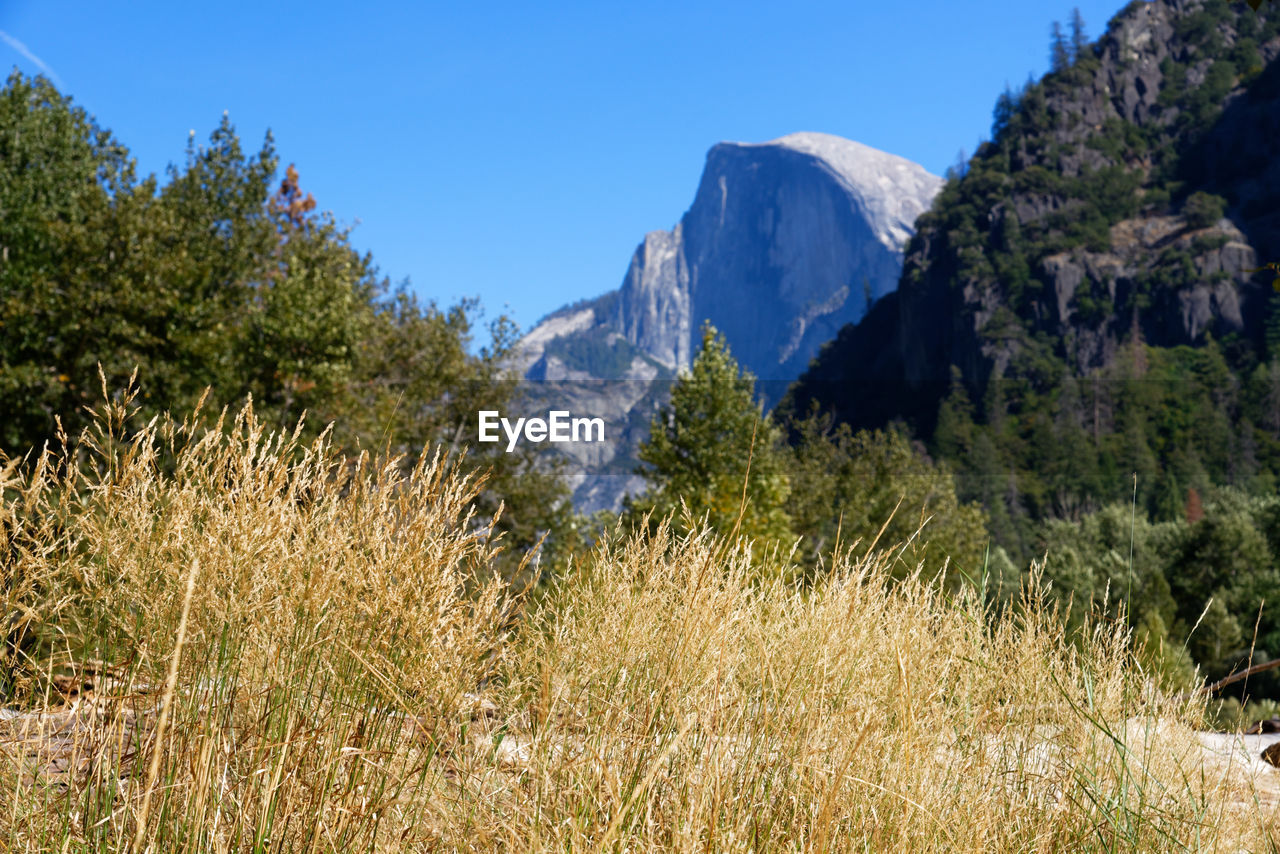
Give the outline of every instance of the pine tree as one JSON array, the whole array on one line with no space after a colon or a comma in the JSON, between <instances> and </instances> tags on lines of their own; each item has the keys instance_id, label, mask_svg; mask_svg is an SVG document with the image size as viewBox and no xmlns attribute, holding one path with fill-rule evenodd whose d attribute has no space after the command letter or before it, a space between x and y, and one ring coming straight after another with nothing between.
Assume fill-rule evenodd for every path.
<instances>
[{"instance_id":1,"label":"pine tree","mask_svg":"<svg viewBox=\"0 0 1280 854\"><path fill-rule=\"evenodd\" d=\"M975 431L973 406L962 378L959 368L953 365L951 369L951 383L949 395L940 403L933 438L935 447L943 459L964 460L972 446Z\"/></svg>"},{"instance_id":2,"label":"pine tree","mask_svg":"<svg viewBox=\"0 0 1280 854\"><path fill-rule=\"evenodd\" d=\"M1088 48L1089 42L1085 29L1085 23L1078 7L1072 9L1070 25L1070 50L1072 62L1078 60Z\"/></svg>"},{"instance_id":3,"label":"pine tree","mask_svg":"<svg viewBox=\"0 0 1280 854\"><path fill-rule=\"evenodd\" d=\"M651 511L655 519L671 515L678 530L698 525L704 515L713 529L727 536L734 532L758 540L783 540L789 535L789 521L783 508L790 488L780 447L781 432L765 414L755 396L754 376L740 369L722 337L709 323L702 332L702 347L689 372L681 376L673 387L670 404L662 409L651 423L649 438L639 447L638 456L645 465L639 471L653 482L649 492L628 504L628 513L634 520ZM681 502L691 511L687 518L680 515Z\"/></svg>"},{"instance_id":4,"label":"pine tree","mask_svg":"<svg viewBox=\"0 0 1280 854\"><path fill-rule=\"evenodd\" d=\"M1260 365L1255 369L1252 384L1260 425L1272 439L1280 439L1280 356L1272 358L1270 362Z\"/></svg>"},{"instance_id":5,"label":"pine tree","mask_svg":"<svg viewBox=\"0 0 1280 854\"><path fill-rule=\"evenodd\" d=\"M1016 113L1017 107L1017 97L1010 86L1006 83L1005 90L997 99L993 112L993 118L991 132L992 140L999 140L1001 135L1008 126Z\"/></svg>"},{"instance_id":6,"label":"pine tree","mask_svg":"<svg viewBox=\"0 0 1280 854\"><path fill-rule=\"evenodd\" d=\"M1050 56L1050 68L1052 72L1060 72L1069 67L1071 62L1071 54L1069 45L1060 22L1054 21L1051 27Z\"/></svg>"},{"instance_id":7,"label":"pine tree","mask_svg":"<svg viewBox=\"0 0 1280 854\"><path fill-rule=\"evenodd\" d=\"M1280 293L1269 294L1266 317L1264 324L1264 337L1266 358L1270 360L1280 359Z\"/></svg>"}]
</instances>

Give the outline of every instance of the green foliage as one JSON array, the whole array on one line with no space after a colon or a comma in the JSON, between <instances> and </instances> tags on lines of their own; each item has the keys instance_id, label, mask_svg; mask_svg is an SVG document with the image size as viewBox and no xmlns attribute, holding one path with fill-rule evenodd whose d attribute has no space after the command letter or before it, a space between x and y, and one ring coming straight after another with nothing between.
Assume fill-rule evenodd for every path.
<instances>
[{"instance_id":1,"label":"green foliage","mask_svg":"<svg viewBox=\"0 0 1280 854\"><path fill-rule=\"evenodd\" d=\"M1274 655L1280 642L1266 612L1258 623L1257 606L1275 586L1271 512L1239 506L1230 495L1274 495L1280 474L1280 307L1243 330L1187 328L1186 346L1150 346L1144 336L1170 338L1169 318L1189 291L1232 278L1215 257L1232 238L1214 228L1236 197L1230 183L1211 184L1202 146L1233 92L1256 83L1248 98L1270 98L1260 47L1278 34L1280 16L1252 14L1221 0L1209 0L1176 10L1174 48L1161 65L1154 109L1096 118L1100 87L1111 83L1097 69L1115 55L1083 49L1083 26L1077 17L1070 41L1058 24L1052 29L1052 73L996 100L991 138L921 219L904 268L902 310L922 314L923 299L944 301L961 315L938 324L956 338L945 343L956 362L948 389L941 370L929 377L934 402L921 406L915 380L868 407L859 401L821 400L867 428L907 416L937 458L953 467L958 500L981 503L991 536L1020 567L1049 551L1048 573L1067 600L1131 622L1148 665L1169 679L1184 679L1192 664L1218 674L1242 660L1257 622L1259 647ZM1137 216L1178 214L1197 235L1175 234L1136 263L1133 229L1116 227ZM1275 208L1265 188L1240 206L1241 227L1250 237L1271 227L1258 222ZM1187 495L1212 494L1204 519L1187 521ZM1085 271L1064 301L1062 269ZM1106 272L1116 254L1131 270ZM1242 287L1242 303L1259 306ZM1136 514L1134 530L1119 523Z\"/></svg>"},{"instance_id":2,"label":"green foliage","mask_svg":"<svg viewBox=\"0 0 1280 854\"><path fill-rule=\"evenodd\" d=\"M1054 21L1051 27L1051 33L1049 57L1051 71L1060 72L1065 70L1069 67L1071 60L1071 49L1064 33L1060 22Z\"/></svg>"},{"instance_id":3,"label":"green foliage","mask_svg":"<svg viewBox=\"0 0 1280 854\"><path fill-rule=\"evenodd\" d=\"M1071 47L1062 28L1055 28L1059 70L997 100L992 144L982 147L963 178L949 183L917 227L928 239L927 257L919 238L909 252L902 288L949 287L965 303L982 358L940 391L937 408L914 423L937 456L953 465L961 499L982 501L994 536L1020 564L1032 559L1036 520L1055 517L1076 518L1129 495L1137 472L1139 506L1159 520L1176 517L1187 489L1217 483L1255 490L1276 482L1280 392L1251 337L1215 343L1216 328L1199 332L1198 347L1152 348L1143 339L1144 329L1165 331L1152 306L1168 306L1172 294L1225 278L1222 273L1206 273L1205 256L1220 251L1229 237L1213 231L1158 249L1147 266L1123 281L1090 269L1098 254L1110 252L1114 225L1178 199L1190 227L1209 230L1224 214L1227 200L1187 181L1181 160L1217 116L1245 65L1254 62L1261 34L1276 25L1214 1L1175 16L1189 52L1166 59L1158 102L1167 110L1139 123L1113 116L1094 127L1078 120L1091 99L1092 74L1076 73L1098 57ZM1088 271L1061 311L1060 294L1044 285L1055 265L1066 262ZM1265 321L1269 355L1280 339L1278 311ZM1092 354L1079 343L1090 339L1121 345L1110 353ZM920 411L918 402L903 400L897 411ZM876 408L892 417L895 403ZM1240 38L1221 38L1235 27Z\"/></svg>"},{"instance_id":4,"label":"green foliage","mask_svg":"<svg viewBox=\"0 0 1280 854\"><path fill-rule=\"evenodd\" d=\"M981 501L991 517L996 539L1024 564L1037 553L1017 545L1029 542L1034 519L1071 518L1131 495L1133 473L1138 474L1137 497L1140 508L1162 521L1179 515L1187 488L1224 483L1255 490L1272 481L1280 416L1280 368L1257 365L1247 385L1237 379L1220 346L1210 338L1204 347L1153 348L1132 340L1111 365L1082 378L1046 373L1055 363L1051 353L1029 344L1017 361L1017 377L989 382L982 407L974 407L958 377L940 407L932 445L939 456L955 465L961 498ZM1042 359L1045 368L1027 364Z\"/></svg>"},{"instance_id":5,"label":"green foliage","mask_svg":"<svg viewBox=\"0 0 1280 854\"><path fill-rule=\"evenodd\" d=\"M457 452L478 408L501 408L513 389L499 368L513 340L510 324L500 319L490 328L490 346L473 355L474 302L442 309L399 293L388 298L370 256L357 253L331 214L317 213L291 165L277 184L278 159L269 135L259 151L247 154L226 115L202 147L189 138L184 164L171 167L163 185L153 176L137 179L126 148L47 81L14 74L0 92L0 363L0 453L21 457L64 431L73 439L87 423L86 409L129 385L136 370L141 417L188 412L206 395L213 410L252 398L258 416L271 423L294 423L305 413L308 436L335 422L337 439L350 451L390 449L414 459L425 444L442 445ZM565 487L555 474L535 472L529 459L486 448L471 455L472 466L489 474L481 511L492 517L505 499L500 526L517 556L549 531L570 531Z\"/></svg>"},{"instance_id":6,"label":"green foliage","mask_svg":"<svg viewBox=\"0 0 1280 854\"><path fill-rule=\"evenodd\" d=\"M1075 522L1058 519L1046 521L1037 536L1037 546L1047 555L1043 578L1051 582L1051 590L1066 610L1068 625L1078 631L1087 625L1086 618L1100 615L1109 620L1124 618L1135 628L1136 641L1146 652L1148 662L1168 678L1185 682L1192 678L1191 663L1179 640L1167 630L1176 621L1178 608L1166 576L1170 558L1184 532L1178 522L1153 523L1129 506L1112 504Z\"/></svg>"},{"instance_id":7,"label":"green foliage","mask_svg":"<svg viewBox=\"0 0 1280 854\"><path fill-rule=\"evenodd\" d=\"M28 80L15 72L0 93L0 231L0 412L0 447L25 446L27 437L51 435L55 414L78 410L70 366L83 362L86 339L103 332L92 323L102 304L120 299L105 287L68 290L58 279L58 270L77 261L77 248L93 216L109 204L111 191L132 182L125 150L81 108L74 107L44 79Z\"/></svg>"},{"instance_id":8,"label":"green foliage","mask_svg":"<svg viewBox=\"0 0 1280 854\"><path fill-rule=\"evenodd\" d=\"M1125 618L1135 627L1137 643L1146 646L1151 666L1170 676L1189 677L1192 663L1207 677L1218 678L1248 663L1280 655L1280 612L1270 603L1280 579L1275 523L1280 516L1280 498L1251 496L1242 490L1212 489L1200 508L1194 490L1185 505L1186 514L1156 523L1142 509L1115 503L1073 522L1058 519L1043 522L1036 537L1037 548L1049 556L1043 575L1064 605L1071 602L1070 623L1078 627L1086 613L1100 613L1111 619ZM1275 685L1264 681L1263 690L1274 690Z\"/></svg>"},{"instance_id":9,"label":"green foliage","mask_svg":"<svg viewBox=\"0 0 1280 854\"><path fill-rule=\"evenodd\" d=\"M597 375L608 377L620 377L626 374L636 356L652 361L624 338L600 326L577 335L557 337L547 344L545 352L561 359L572 369L590 371Z\"/></svg>"},{"instance_id":10,"label":"green foliage","mask_svg":"<svg viewBox=\"0 0 1280 854\"><path fill-rule=\"evenodd\" d=\"M830 417L813 414L792 427L799 436L792 449L791 493L786 506L796 536L801 539L805 566L813 566L839 546L857 543L861 549L903 546L898 570L906 575L923 563L927 578L935 575L949 563L949 580L977 579L982 575L984 554L987 546L985 514L977 504L959 502L948 466L932 462L897 431L851 431L847 424L833 427Z\"/></svg>"},{"instance_id":11,"label":"green foliage","mask_svg":"<svg viewBox=\"0 0 1280 854\"><path fill-rule=\"evenodd\" d=\"M1214 228L1230 206L1241 230L1260 249L1272 235L1273 192L1264 177L1256 192L1241 189L1254 175L1223 176L1221 158L1234 124L1216 124L1228 102L1254 110L1274 98L1271 70L1260 68L1264 49L1280 31L1280 15L1254 15L1222 0L1207 0L1173 10L1177 32L1145 110L1098 94L1127 69L1113 29L1098 52L1077 47L1055 26L1053 72L1015 92L1007 88L994 105L992 136L917 222L894 309L900 332L884 357L867 346L886 339L881 330L860 327L845 334L788 398L840 413L856 433L907 420L935 459L952 471L957 505L979 504L994 545L986 564L1025 567L1048 553L1045 572L1077 626L1089 611L1129 623L1136 651L1159 679L1185 683L1194 669L1218 677L1249 659L1280 654L1277 621L1261 603L1275 597L1280 516L1275 497L1280 477L1280 302L1256 298L1262 277L1247 285L1223 261L1231 233ZM1189 298L1234 279L1245 319L1242 330L1225 318L1206 327L1176 320ZM792 517L811 530L824 502L849 504L822 491L822 469L839 467L831 451L812 464L793 500ZM1169 222L1178 213L1188 228L1157 238L1143 225ZM1251 680L1251 691L1280 696L1280 679ZM872 389L869 400L856 399L852 390ZM1206 496L1200 510L1188 498Z\"/></svg>"},{"instance_id":12,"label":"green foliage","mask_svg":"<svg viewBox=\"0 0 1280 854\"><path fill-rule=\"evenodd\" d=\"M627 514L636 522L649 513L655 520L672 515L677 529L692 530L705 515L713 529L727 535L735 532L752 539L777 542L787 539L790 525L784 506L790 489L779 429L763 413L754 391L754 376L742 370L731 355L723 337L709 323L703 328L701 349L690 370L674 383L669 405L662 408L652 421L649 438L641 445L638 455L653 486L647 493L627 503Z\"/></svg>"},{"instance_id":13,"label":"green foliage","mask_svg":"<svg viewBox=\"0 0 1280 854\"><path fill-rule=\"evenodd\" d=\"M3 242L15 263L3 266L5 335L0 348L0 407L16 415L3 425L0 446L19 455L53 434L55 415L73 436L84 424L83 409L100 396L99 364L108 390L122 388L136 368L146 413L189 410L208 388L215 406L232 404L252 393L266 416L292 421L307 406L319 404L322 417L339 411L333 404L350 382L350 355L369 322L374 281L368 260L358 257L328 216L296 224L272 203L272 179L277 162L269 137L259 153L247 156L225 115L205 148L189 142L185 168L172 167L163 188L154 177L136 180L124 149L46 82L13 76L0 97L0 139L11 156L0 159L0 188L24 196L7 209Z\"/></svg>"},{"instance_id":14,"label":"green foliage","mask_svg":"<svg viewBox=\"0 0 1280 854\"><path fill-rule=\"evenodd\" d=\"M1183 208L1183 216L1190 227L1199 229L1213 226L1223 217L1226 207L1226 199L1200 190L1191 194L1186 201Z\"/></svg>"}]
</instances>

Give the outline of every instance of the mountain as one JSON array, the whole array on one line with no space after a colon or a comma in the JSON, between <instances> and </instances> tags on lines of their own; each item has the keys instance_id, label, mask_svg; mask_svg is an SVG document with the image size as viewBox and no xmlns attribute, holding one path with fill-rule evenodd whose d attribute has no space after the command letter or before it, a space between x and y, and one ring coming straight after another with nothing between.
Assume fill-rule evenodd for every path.
<instances>
[{"instance_id":1,"label":"mountain","mask_svg":"<svg viewBox=\"0 0 1280 854\"><path fill-rule=\"evenodd\" d=\"M1270 275L1249 271L1280 258L1280 14L1268 3L1257 14L1244 3L1157 0L1132 3L1112 20L1105 35L1019 94L1008 92L997 101L993 135L917 223L898 288L825 348L779 407L782 412L806 412L815 403L857 428L903 421L968 477L969 497L981 497L1007 542L1018 519L1065 515L1129 496L1137 472L1139 498L1157 517L1181 514L1189 489L1224 483L1260 489L1280 476L1280 312Z\"/></svg>"},{"instance_id":2,"label":"mountain","mask_svg":"<svg viewBox=\"0 0 1280 854\"><path fill-rule=\"evenodd\" d=\"M917 216L926 210L943 182L916 164L840 137L817 133L796 133L762 144L721 142L710 150L693 204L673 230L650 232L634 253L620 289L554 312L529 331L518 347L515 365L527 379L533 403L561 401L571 411L603 416L614 432L608 448L573 445L567 450L580 481L574 503L587 510L616 506L625 492L640 487L631 453L647 432L649 420L677 372L691 364L702 323L708 320L724 333L735 358L761 380L760 391L772 402L801 373L821 346L843 326L861 318L870 304L896 287L904 249Z\"/></svg>"}]
</instances>

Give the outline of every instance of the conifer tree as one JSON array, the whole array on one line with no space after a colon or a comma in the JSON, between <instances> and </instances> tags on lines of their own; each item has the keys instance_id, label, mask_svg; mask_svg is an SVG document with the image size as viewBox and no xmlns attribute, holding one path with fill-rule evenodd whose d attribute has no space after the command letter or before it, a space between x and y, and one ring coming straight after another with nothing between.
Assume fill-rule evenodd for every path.
<instances>
[{"instance_id":1,"label":"conifer tree","mask_svg":"<svg viewBox=\"0 0 1280 854\"><path fill-rule=\"evenodd\" d=\"M991 132L992 139L997 140L1007 127L1016 113L1017 107L1017 97L1010 86L1006 83L1005 91L997 99L993 112L993 118Z\"/></svg>"},{"instance_id":2,"label":"conifer tree","mask_svg":"<svg viewBox=\"0 0 1280 854\"><path fill-rule=\"evenodd\" d=\"M1082 14L1078 7L1072 9L1070 24L1070 49L1072 61L1078 60L1087 48L1089 43Z\"/></svg>"},{"instance_id":3,"label":"conifer tree","mask_svg":"<svg viewBox=\"0 0 1280 854\"><path fill-rule=\"evenodd\" d=\"M944 458L951 459L963 459L971 448L975 431L973 406L962 378L959 368L953 365L951 369L951 386L949 395L940 402L934 434L934 444Z\"/></svg>"},{"instance_id":4,"label":"conifer tree","mask_svg":"<svg viewBox=\"0 0 1280 854\"><path fill-rule=\"evenodd\" d=\"M1050 57L1050 67L1052 72L1060 72L1069 67L1071 62L1071 55L1069 45L1060 22L1055 20L1051 26Z\"/></svg>"},{"instance_id":5,"label":"conifer tree","mask_svg":"<svg viewBox=\"0 0 1280 854\"><path fill-rule=\"evenodd\" d=\"M678 530L697 525L704 515L713 528L726 536L737 530L740 535L761 540L780 540L789 537L789 521L783 508L789 492L778 428L765 416L755 394L754 377L735 362L722 335L707 323L702 330L702 347L689 372L681 376L673 387L670 404L662 409L653 420L649 438L639 447L640 472L649 476L653 487L644 495L628 503L628 512L635 520L652 511L654 520L671 515ZM689 517L681 517L681 502L689 509Z\"/></svg>"}]
</instances>

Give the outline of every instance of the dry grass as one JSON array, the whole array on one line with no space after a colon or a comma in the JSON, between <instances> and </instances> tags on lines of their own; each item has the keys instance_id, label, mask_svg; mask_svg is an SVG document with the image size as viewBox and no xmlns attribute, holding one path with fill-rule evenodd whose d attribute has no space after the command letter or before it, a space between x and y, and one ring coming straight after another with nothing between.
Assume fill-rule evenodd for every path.
<instances>
[{"instance_id":1,"label":"dry grass","mask_svg":"<svg viewBox=\"0 0 1280 854\"><path fill-rule=\"evenodd\" d=\"M104 412L99 430L75 453L48 454L23 475L6 468L0 526L4 614L10 614L7 689L14 704L0 723L0 782L11 795L0 809L0 836L12 851L421 851L1270 850L1274 805L1254 803L1244 780L1226 765L1205 762L1192 728L1204 710L1163 696L1136 666L1122 633L1100 630L1082 647L1066 642L1060 620L1032 594L999 614L969 590L954 596L916 576L893 582L894 551L845 553L821 582L803 591L759 570L749 546L701 535L616 538L583 555L554 591L517 620L517 602L490 574L492 533L468 514L477 484L440 457L426 456L407 472L397 461L344 461L323 439L304 447L291 435L269 434L247 411L227 424L153 424L126 437L125 401Z\"/></svg>"}]
</instances>

